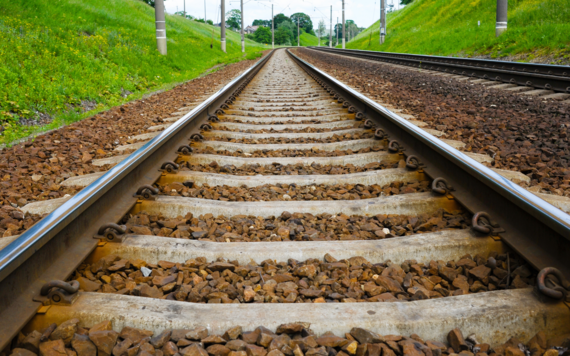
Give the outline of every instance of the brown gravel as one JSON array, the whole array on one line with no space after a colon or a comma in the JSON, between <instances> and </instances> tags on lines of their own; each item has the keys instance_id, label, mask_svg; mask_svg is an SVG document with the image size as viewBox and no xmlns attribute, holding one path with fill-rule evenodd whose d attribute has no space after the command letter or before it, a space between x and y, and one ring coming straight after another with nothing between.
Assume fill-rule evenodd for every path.
<instances>
[{"instance_id":1,"label":"brown gravel","mask_svg":"<svg viewBox=\"0 0 570 356\"><path fill-rule=\"evenodd\" d=\"M348 174L383 169L405 167L405 160L396 163L376 162L368 164L364 166L355 166L351 164L343 165L322 165L314 163L310 165L280 165L276 163L272 165L266 165L262 166L258 164L253 164L237 167L230 165L220 166L215 161L208 165L196 165L185 162L180 164L182 170L187 170L203 172L233 174L231 175L249 176L261 174L262 175L311 175L334 174Z\"/></svg>"},{"instance_id":2,"label":"brown gravel","mask_svg":"<svg viewBox=\"0 0 570 356\"><path fill-rule=\"evenodd\" d=\"M489 154L495 158L493 166L497 168L520 171L532 178L531 185L539 187L554 194L570 196L570 150L568 144L568 127L570 123L570 109L568 104L516 94L501 90L489 89L485 86L392 67L388 71L386 65L321 53L305 49L294 50L304 59L324 70L373 99L407 111L428 124L430 128L446 131L447 138L466 142L466 151Z\"/></svg>"},{"instance_id":3,"label":"brown gravel","mask_svg":"<svg viewBox=\"0 0 570 356\"><path fill-rule=\"evenodd\" d=\"M381 335L372 331L358 327L352 328L350 332L340 336L327 332L320 336L315 334L307 325L299 323L283 324L278 326L275 332L261 326L252 331L246 331L239 325L234 326L221 335L210 334L207 327L198 327L194 329L167 329L155 335L152 331L125 326L118 332L113 329L113 322L109 320L87 327L78 319L70 319L58 325L54 323L43 330L34 330L18 339L7 351L13 356L57 356L62 354L83 356L96 354L97 350L112 350L114 355L196 356L194 355L215 356L347 356L353 355L382 356L441 356L445 355L486 356L556 356L565 354L570 346L570 335L563 335L547 339L547 335L540 330L526 345L513 336L503 344L492 348L489 344L477 342L475 334L465 338L460 329L452 329L447 336L447 344L436 341L424 340L414 333L409 337L397 335ZM38 342L44 333L48 335L45 341Z\"/></svg>"},{"instance_id":4,"label":"brown gravel","mask_svg":"<svg viewBox=\"0 0 570 356\"><path fill-rule=\"evenodd\" d=\"M221 131L237 132L246 133L254 133L258 134L265 133L319 133L350 129L351 128L358 128L359 125L355 123L354 127L349 127L325 128L315 128L309 127L301 129L282 129L284 130L266 129L254 130L250 129L246 130L228 128L224 126L217 126L214 130Z\"/></svg>"},{"instance_id":5,"label":"brown gravel","mask_svg":"<svg viewBox=\"0 0 570 356\"><path fill-rule=\"evenodd\" d=\"M320 200L351 200L368 199L383 196L431 191L430 181L416 181L407 182L395 182L385 186L356 184L332 185L324 184L298 187L294 185L279 184L275 185L267 184L255 187L211 186L207 184L200 186L194 186L192 182L178 183L178 182L159 187L162 194L172 196L180 196L225 201L284 201L293 200L297 201Z\"/></svg>"},{"instance_id":6,"label":"brown gravel","mask_svg":"<svg viewBox=\"0 0 570 356\"><path fill-rule=\"evenodd\" d=\"M171 90L153 95L147 98L131 102L98 114L92 117L39 136L32 140L0 150L0 206L20 207L30 202L62 197L66 194L74 194L81 189L61 186L61 182L69 177L109 170L109 166L98 167L91 164L92 160L116 155L114 148L127 142L128 137L146 132L146 128L155 124L192 100L212 91L216 86L227 82L257 61L247 60L228 65L216 72L176 87ZM13 233L22 233L25 228L20 227L16 232L6 225L12 221L3 222L6 218L0 215L0 237L7 236L9 230ZM23 226L30 226L29 220L25 220ZM37 218L31 217L35 223Z\"/></svg>"},{"instance_id":7,"label":"brown gravel","mask_svg":"<svg viewBox=\"0 0 570 356\"><path fill-rule=\"evenodd\" d=\"M235 151L221 150L216 150L210 147L207 147L203 149L198 149L194 148L194 154L208 154L228 156L257 158L268 157L333 157L364 153L385 151L387 149L383 146L379 144L377 146L364 148L354 151L349 149L345 150L326 151L315 148L308 150L289 149L283 150L259 150L251 152L251 153L240 150Z\"/></svg>"},{"instance_id":8,"label":"brown gravel","mask_svg":"<svg viewBox=\"0 0 570 356\"><path fill-rule=\"evenodd\" d=\"M9 205L2 205L0 208L0 238L5 237L17 235L21 234L42 218L43 216L31 214L24 215L22 211Z\"/></svg>"},{"instance_id":9,"label":"brown gravel","mask_svg":"<svg viewBox=\"0 0 570 356\"><path fill-rule=\"evenodd\" d=\"M190 212L184 217L179 217L172 219L142 213L127 216L127 233L222 242L294 241L369 240L373 240L451 229L464 229L470 227L470 217L466 212L454 211L449 212L441 209L433 214L421 214L417 216L391 215L377 215L373 217L324 214L317 215L285 212L279 217L262 218L253 216L237 215L230 218L222 216L214 217L211 213L195 217Z\"/></svg>"},{"instance_id":10,"label":"brown gravel","mask_svg":"<svg viewBox=\"0 0 570 356\"><path fill-rule=\"evenodd\" d=\"M330 137L324 138L283 138L273 137L254 139L238 139L226 137L209 137L204 140L209 141L218 141L249 144L277 144L300 143L328 143L364 139L374 138L374 132L368 131L362 133L348 134L340 135L336 134Z\"/></svg>"},{"instance_id":11,"label":"brown gravel","mask_svg":"<svg viewBox=\"0 0 570 356\"><path fill-rule=\"evenodd\" d=\"M340 261L326 253L323 260L311 259L302 262L290 259L286 262L266 260L259 264L251 262L246 265L220 258L215 261L208 261L203 257L188 260L184 263L161 261L156 265L140 260L127 260L114 255L105 256L92 264L82 264L75 272L72 278L80 282L80 289L91 292L113 293L200 303L285 303L382 302L423 300L505 289L525 288L535 283L536 275L530 267L513 257L509 257L509 265L512 272L508 273L507 256L491 253L489 257L467 255L456 261L431 261L423 263L410 259L400 265L389 262L372 263L359 255Z\"/></svg>"}]
</instances>

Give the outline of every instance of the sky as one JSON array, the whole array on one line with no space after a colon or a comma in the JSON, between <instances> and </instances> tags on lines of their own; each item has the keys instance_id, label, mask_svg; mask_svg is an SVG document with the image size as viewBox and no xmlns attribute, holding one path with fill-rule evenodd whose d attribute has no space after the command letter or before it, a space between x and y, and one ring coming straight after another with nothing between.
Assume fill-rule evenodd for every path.
<instances>
[{"instance_id":1,"label":"sky","mask_svg":"<svg viewBox=\"0 0 570 356\"><path fill-rule=\"evenodd\" d=\"M329 27L330 15L330 6L333 6L333 27L337 17L342 21L342 0L244 0L244 14L245 26L250 25L256 19L271 19L271 5L274 5L274 14L282 13L288 16L297 12L303 12L311 17L313 24L313 28L316 28L319 21L324 20L327 28ZM177 11L183 11L185 1L186 1L186 13L199 18L204 18L204 5L206 5L206 17L218 23L220 19L219 8L222 0L169 0L165 0L166 11L171 14ZM379 19L380 10L379 6L380 0L345 0L345 15L347 20L354 20L359 27L368 27ZM232 9L240 9L240 0L225 0L226 13ZM388 5L393 4L396 9L400 0L386 0Z\"/></svg>"}]
</instances>

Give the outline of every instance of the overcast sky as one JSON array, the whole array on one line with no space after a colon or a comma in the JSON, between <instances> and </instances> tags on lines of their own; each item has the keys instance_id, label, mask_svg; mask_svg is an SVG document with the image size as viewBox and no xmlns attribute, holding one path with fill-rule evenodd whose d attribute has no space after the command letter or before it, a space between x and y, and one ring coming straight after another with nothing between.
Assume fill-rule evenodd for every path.
<instances>
[{"instance_id":1,"label":"overcast sky","mask_svg":"<svg viewBox=\"0 0 570 356\"><path fill-rule=\"evenodd\" d=\"M303 12L309 15L312 19L314 29L321 19L325 21L328 29L330 18L330 6L333 5L333 27L338 15L340 22L342 17L342 4L340 0L244 0L245 26L249 25L256 19L271 19L271 6L273 3L274 9L274 14L283 13L287 16L297 12ZM346 19L353 19L359 27L367 27L379 19L379 0L345 0ZM182 11L184 7L184 1L186 1L186 12L191 15L200 18L204 18L204 0L165 0L166 11L171 14L177 11ZM219 12L220 0L205 0L207 18L219 23ZM240 0L225 0L226 12L232 9L240 9ZM399 0L387 0L387 4L394 4L397 8Z\"/></svg>"}]
</instances>

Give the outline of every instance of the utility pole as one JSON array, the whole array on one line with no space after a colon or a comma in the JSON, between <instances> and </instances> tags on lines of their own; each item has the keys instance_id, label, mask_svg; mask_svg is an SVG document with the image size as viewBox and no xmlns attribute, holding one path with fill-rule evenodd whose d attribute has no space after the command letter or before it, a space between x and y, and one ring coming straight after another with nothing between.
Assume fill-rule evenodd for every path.
<instances>
[{"instance_id":1,"label":"utility pole","mask_svg":"<svg viewBox=\"0 0 570 356\"><path fill-rule=\"evenodd\" d=\"M330 17L330 26L329 43L329 48L332 48L332 6L331 4Z\"/></svg>"},{"instance_id":2,"label":"utility pole","mask_svg":"<svg viewBox=\"0 0 570 356\"><path fill-rule=\"evenodd\" d=\"M273 7L273 3L272 6L272 22L271 20L272 28L272 47L274 50L274 18Z\"/></svg>"},{"instance_id":3,"label":"utility pole","mask_svg":"<svg viewBox=\"0 0 570 356\"><path fill-rule=\"evenodd\" d=\"M204 19L204 23L207 23L206 10L206 0L204 0L204 11L205 15Z\"/></svg>"},{"instance_id":4,"label":"utility pole","mask_svg":"<svg viewBox=\"0 0 570 356\"><path fill-rule=\"evenodd\" d=\"M338 18L337 16L336 29L336 45L334 46L338 46L338 40L339 34L338 27L339 21L338 23Z\"/></svg>"},{"instance_id":5,"label":"utility pole","mask_svg":"<svg viewBox=\"0 0 570 356\"><path fill-rule=\"evenodd\" d=\"M318 47L320 47L321 38L320 27L318 29Z\"/></svg>"},{"instance_id":6,"label":"utility pole","mask_svg":"<svg viewBox=\"0 0 570 356\"><path fill-rule=\"evenodd\" d=\"M386 5L386 0L381 0L381 4L380 23L380 44L383 44L385 40L386 28L386 13L385 9Z\"/></svg>"},{"instance_id":7,"label":"utility pole","mask_svg":"<svg viewBox=\"0 0 570 356\"><path fill-rule=\"evenodd\" d=\"M297 18L298 26L298 48L300 45L300 37L299 24L300 20L298 16Z\"/></svg>"},{"instance_id":8,"label":"utility pole","mask_svg":"<svg viewBox=\"0 0 570 356\"><path fill-rule=\"evenodd\" d=\"M186 19L186 5L185 7L186 0L184 0L184 12L183 10L184 14L184 18Z\"/></svg>"},{"instance_id":9,"label":"utility pole","mask_svg":"<svg viewBox=\"0 0 570 356\"><path fill-rule=\"evenodd\" d=\"M244 31L244 13L243 4L243 0L240 0L241 12L241 38L242 52L245 52L245 48Z\"/></svg>"},{"instance_id":10,"label":"utility pole","mask_svg":"<svg viewBox=\"0 0 570 356\"><path fill-rule=\"evenodd\" d=\"M221 50L226 53L226 37L225 18L225 0L221 0L221 24L220 22L221 28Z\"/></svg>"},{"instance_id":11,"label":"utility pole","mask_svg":"<svg viewBox=\"0 0 570 356\"><path fill-rule=\"evenodd\" d=\"M496 37L498 37L504 32L507 30L508 12L508 0L497 0L496 17Z\"/></svg>"},{"instance_id":12,"label":"utility pole","mask_svg":"<svg viewBox=\"0 0 570 356\"><path fill-rule=\"evenodd\" d=\"M155 0L155 14L156 32L157 48L161 55L167 55L167 45L166 32L165 25L164 0Z\"/></svg>"},{"instance_id":13,"label":"utility pole","mask_svg":"<svg viewBox=\"0 0 570 356\"><path fill-rule=\"evenodd\" d=\"M344 0L342 0L342 49L345 49L345 40L346 36L345 29L345 5Z\"/></svg>"}]
</instances>

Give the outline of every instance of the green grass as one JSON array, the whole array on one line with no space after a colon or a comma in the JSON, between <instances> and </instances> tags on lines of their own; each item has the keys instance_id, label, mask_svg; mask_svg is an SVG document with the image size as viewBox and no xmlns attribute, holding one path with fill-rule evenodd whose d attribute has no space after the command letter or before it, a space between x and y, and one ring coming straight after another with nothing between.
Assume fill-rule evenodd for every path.
<instances>
[{"instance_id":1,"label":"green grass","mask_svg":"<svg viewBox=\"0 0 570 356\"><path fill-rule=\"evenodd\" d=\"M55 128L81 119L98 110L104 109L141 96L146 93L197 77L215 65L260 57L260 50L271 48L246 39L247 56L241 54L240 34L227 30L227 54L220 51L219 28L170 15L166 17L168 43L168 56L160 56L156 50L154 9L138 0L12 0L0 2L0 104L0 124L3 130L0 136L0 143L9 143L16 139L44 130ZM44 127L19 125L20 118L31 119L37 118L39 113L50 115L54 120ZM96 103L96 108L88 114L83 112L82 102ZM134 93L125 100L121 95L125 90ZM213 48L210 49L213 29Z\"/></svg>"},{"instance_id":2,"label":"green grass","mask_svg":"<svg viewBox=\"0 0 570 356\"><path fill-rule=\"evenodd\" d=\"M300 36L300 45L303 46L317 46L319 41L318 42L318 37L315 36L311 34L304 32L302 32ZM297 44L295 43L294 43L295 45Z\"/></svg>"},{"instance_id":3,"label":"green grass","mask_svg":"<svg viewBox=\"0 0 570 356\"><path fill-rule=\"evenodd\" d=\"M347 44L347 48L393 52L440 55L459 54L465 56L488 55L494 58L525 54L525 60L530 60L536 56L556 58L567 62L570 54L570 0L509 0L508 30L498 38L495 38L496 0L415 0L413 3L398 11L387 14L387 38L383 45L379 45L379 23L377 22ZM481 27L476 23L481 20Z\"/></svg>"}]
</instances>

